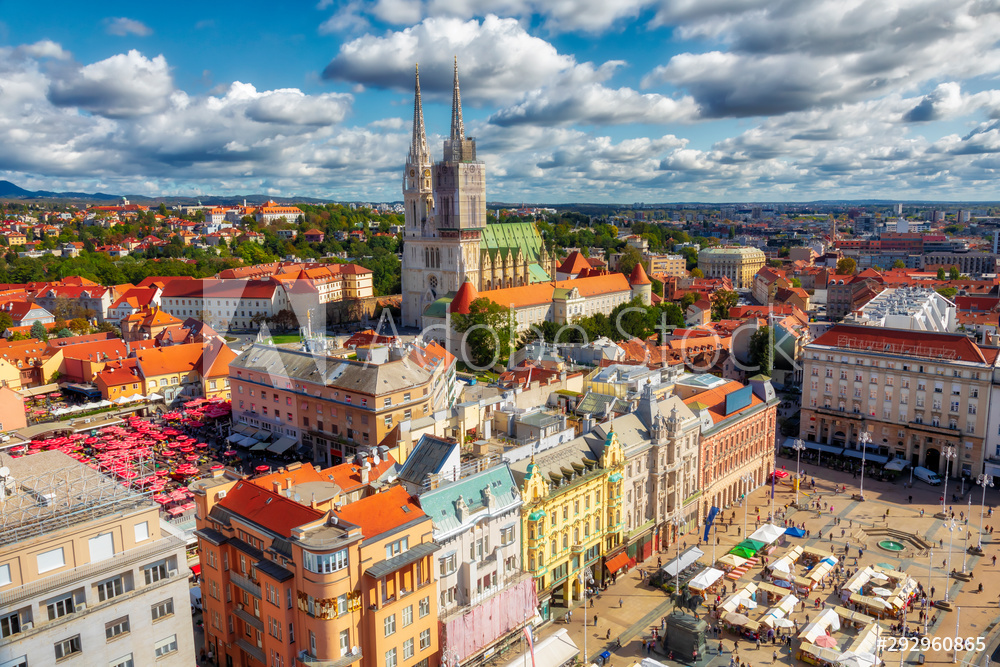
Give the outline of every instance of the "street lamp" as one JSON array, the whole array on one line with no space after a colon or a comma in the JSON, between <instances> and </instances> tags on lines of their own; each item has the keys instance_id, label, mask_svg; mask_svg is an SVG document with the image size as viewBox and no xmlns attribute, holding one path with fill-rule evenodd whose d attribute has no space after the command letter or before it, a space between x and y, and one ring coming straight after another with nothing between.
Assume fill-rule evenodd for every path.
<instances>
[{"instance_id":1,"label":"street lamp","mask_svg":"<svg viewBox=\"0 0 1000 667\"><path fill-rule=\"evenodd\" d=\"M589 656L587 646L587 588L594 583L594 579L592 571L589 566L585 566L579 574L579 579L582 587L583 613L582 612L584 631L584 664L589 663Z\"/></svg>"},{"instance_id":2,"label":"street lamp","mask_svg":"<svg viewBox=\"0 0 1000 667\"><path fill-rule=\"evenodd\" d=\"M861 471L860 492L860 496L863 501L864 497L864 477L866 457L866 447L871 441L871 434L866 430L859 435L858 442L861 446L862 455L861 460Z\"/></svg>"},{"instance_id":3,"label":"street lamp","mask_svg":"<svg viewBox=\"0 0 1000 667\"><path fill-rule=\"evenodd\" d=\"M946 575L945 594L945 602L949 602L949 594L951 571L950 567L953 545L953 539L955 527L955 522L953 517L948 525L949 531L949 548L946 563L946 570L945 577Z\"/></svg>"},{"instance_id":4,"label":"street lamp","mask_svg":"<svg viewBox=\"0 0 1000 667\"><path fill-rule=\"evenodd\" d=\"M971 520L971 492L968 501L968 512L966 521L965 540L965 547L963 557L963 566L962 570L963 576L967 571L967 564L968 548L969 530L968 521Z\"/></svg>"},{"instance_id":5,"label":"street lamp","mask_svg":"<svg viewBox=\"0 0 1000 667\"><path fill-rule=\"evenodd\" d=\"M796 493L795 498L795 504L798 505L799 496L800 474L800 462L801 452L806 449L806 448L802 439L796 439L793 444L792 448L797 454L797 463L796 472L795 489Z\"/></svg>"},{"instance_id":6,"label":"street lamp","mask_svg":"<svg viewBox=\"0 0 1000 667\"><path fill-rule=\"evenodd\" d=\"M684 525L684 521L676 515L671 521L674 528L674 533L676 549L675 572L675 595L679 593L679 566L680 528Z\"/></svg>"},{"instance_id":7,"label":"street lamp","mask_svg":"<svg viewBox=\"0 0 1000 667\"><path fill-rule=\"evenodd\" d=\"M944 492L942 496L942 513L946 515L947 488L950 464L950 461L956 457L955 447L952 445L948 445L943 448L943 454L942 454L946 461L944 484Z\"/></svg>"},{"instance_id":8,"label":"street lamp","mask_svg":"<svg viewBox=\"0 0 1000 667\"><path fill-rule=\"evenodd\" d=\"M982 550L982 540L983 520L983 516L985 512L985 495L987 487L994 487L993 476L984 473L979 475L976 483L983 488L981 508L978 545L980 550Z\"/></svg>"},{"instance_id":9,"label":"street lamp","mask_svg":"<svg viewBox=\"0 0 1000 667\"><path fill-rule=\"evenodd\" d=\"M743 492L744 514L743 537L745 540L747 536L747 521L748 499L750 489L750 485L754 482L754 478L752 474L748 473L741 477L741 481L743 482L744 494Z\"/></svg>"}]
</instances>

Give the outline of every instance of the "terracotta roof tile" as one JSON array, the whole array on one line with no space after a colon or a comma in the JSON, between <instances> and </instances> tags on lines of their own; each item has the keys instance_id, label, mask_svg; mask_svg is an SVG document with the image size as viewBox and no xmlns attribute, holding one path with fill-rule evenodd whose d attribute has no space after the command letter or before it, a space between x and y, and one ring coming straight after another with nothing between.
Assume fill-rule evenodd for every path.
<instances>
[{"instance_id":1,"label":"terracotta roof tile","mask_svg":"<svg viewBox=\"0 0 1000 667\"><path fill-rule=\"evenodd\" d=\"M415 498L410 495L403 486L397 485L384 492L358 500L342 508L337 514L341 518L360 527L366 538L371 538L399 527L414 520L427 517L420 507Z\"/></svg>"}]
</instances>

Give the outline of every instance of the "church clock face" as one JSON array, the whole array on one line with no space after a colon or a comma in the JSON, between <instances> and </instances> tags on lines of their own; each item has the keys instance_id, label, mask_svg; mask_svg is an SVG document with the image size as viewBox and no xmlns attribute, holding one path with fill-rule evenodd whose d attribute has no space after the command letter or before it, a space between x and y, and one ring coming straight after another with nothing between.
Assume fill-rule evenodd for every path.
<instances>
[{"instance_id":1,"label":"church clock face","mask_svg":"<svg viewBox=\"0 0 1000 667\"><path fill-rule=\"evenodd\" d=\"M415 172L416 173L414 169L410 169L409 174L411 177L415 176Z\"/></svg>"},{"instance_id":2,"label":"church clock face","mask_svg":"<svg viewBox=\"0 0 1000 667\"><path fill-rule=\"evenodd\" d=\"M430 177L430 170L428 169L424 169L423 174L424 177L426 178Z\"/></svg>"}]
</instances>

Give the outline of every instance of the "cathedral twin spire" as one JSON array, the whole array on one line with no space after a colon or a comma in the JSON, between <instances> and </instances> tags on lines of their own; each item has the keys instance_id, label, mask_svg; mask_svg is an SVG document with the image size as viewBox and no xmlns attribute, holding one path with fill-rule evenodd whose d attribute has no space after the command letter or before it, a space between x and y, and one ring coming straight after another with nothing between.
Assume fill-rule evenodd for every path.
<instances>
[{"instance_id":1,"label":"cathedral twin spire","mask_svg":"<svg viewBox=\"0 0 1000 667\"><path fill-rule=\"evenodd\" d=\"M412 164L423 164L430 163L430 154L426 138L426 133L423 114L419 75L419 64L415 71L415 88L411 146L408 162ZM462 112L457 57L456 55L454 63L452 113L450 135L446 145L453 145L460 148L457 152L461 153L462 142L466 141Z\"/></svg>"}]
</instances>

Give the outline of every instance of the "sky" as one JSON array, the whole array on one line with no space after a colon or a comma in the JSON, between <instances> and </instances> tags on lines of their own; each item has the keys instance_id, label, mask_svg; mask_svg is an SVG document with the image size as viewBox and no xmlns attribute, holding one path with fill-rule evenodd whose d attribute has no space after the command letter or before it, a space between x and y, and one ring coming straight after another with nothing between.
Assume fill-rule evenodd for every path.
<instances>
[{"instance_id":1,"label":"sky","mask_svg":"<svg viewBox=\"0 0 1000 667\"><path fill-rule=\"evenodd\" d=\"M997 200L1000 160L1000 0L359 0L277 3L252 0L160 3L0 1L0 178L30 189L175 196L265 194L351 201L400 201L403 167L410 139L415 65L419 64L429 144L436 160L449 127L453 61L457 56L467 134L477 138L480 159L487 164L487 199L516 203L731 201L810 201L822 199Z\"/></svg>"}]
</instances>

